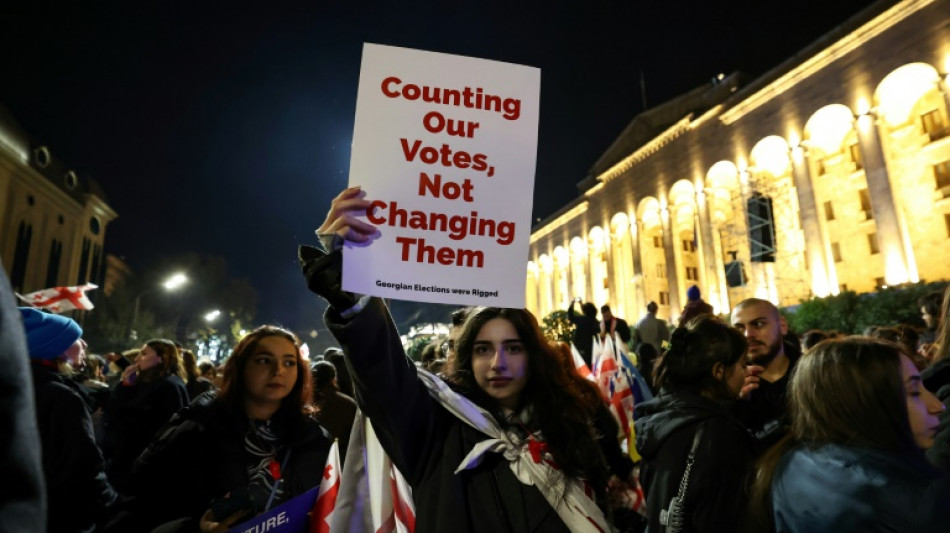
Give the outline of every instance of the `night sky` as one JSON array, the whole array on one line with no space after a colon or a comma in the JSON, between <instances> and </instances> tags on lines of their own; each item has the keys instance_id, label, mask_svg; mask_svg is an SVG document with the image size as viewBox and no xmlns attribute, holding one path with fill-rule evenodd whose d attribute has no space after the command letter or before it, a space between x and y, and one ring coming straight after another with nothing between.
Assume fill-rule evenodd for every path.
<instances>
[{"instance_id":1,"label":"night sky","mask_svg":"<svg viewBox=\"0 0 950 533\"><path fill-rule=\"evenodd\" d=\"M296 245L314 241L313 230L323 221L330 199L346 186L362 44L368 42L486 58L539 67L542 75L538 159L533 219L546 217L577 195L576 184L642 106L641 72L645 80L647 106L653 106L708 81L720 72L764 73L868 5L869 1L729 2L486 2L446 0L426 3L394 2L80 2L56 9L2 7L0 99L30 135L71 166L96 178L119 217L107 228L106 250L124 259L140 274L161 257L195 251L226 256L232 276L248 278L260 293L258 322L278 322L305 332L322 325L319 302L306 290L295 260Z\"/></svg>"}]
</instances>

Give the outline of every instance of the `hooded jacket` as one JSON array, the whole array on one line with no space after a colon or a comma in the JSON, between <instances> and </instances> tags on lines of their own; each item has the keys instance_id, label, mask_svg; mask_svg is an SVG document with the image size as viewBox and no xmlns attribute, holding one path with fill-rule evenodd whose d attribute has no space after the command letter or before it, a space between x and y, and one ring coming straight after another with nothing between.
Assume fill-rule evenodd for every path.
<instances>
[{"instance_id":1,"label":"hooded jacket","mask_svg":"<svg viewBox=\"0 0 950 533\"><path fill-rule=\"evenodd\" d=\"M737 531L743 519L751 470L755 455L755 441L747 429L725 408L713 401L694 393L684 391L675 393L664 393L650 401L636 406L636 446L643 459L640 476L646 499L649 531L662 531L659 520L661 511L667 509L672 498L676 496L696 430L703 424L703 432L689 477L685 501L688 518L685 531Z\"/></svg>"},{"instance_id":2,"label":"hooded jacket","mask_svg":"<svg viewBox=\"0 0 950 533\"><path fill-rule=\"evenodd\" d=\"M947 531L950 520L950 480L923 461L880 451L829 444L813 449L802 447L794 448L785 454L777 465L771 486L773 518L776 533L804 532L817 533L845 531L907 533L934 533Z\"/></svg>"}]
</instances>

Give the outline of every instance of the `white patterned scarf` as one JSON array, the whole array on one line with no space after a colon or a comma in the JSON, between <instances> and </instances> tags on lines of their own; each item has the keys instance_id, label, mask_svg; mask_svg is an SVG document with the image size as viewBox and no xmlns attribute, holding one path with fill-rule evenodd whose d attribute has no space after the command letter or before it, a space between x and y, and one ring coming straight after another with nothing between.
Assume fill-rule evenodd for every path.
<instances>
[{"instance_id":1,"label":"white patterned scarf","mask_svg":"<svg viewBox=\"0 0 950 533\"><path fill-rule=\"evenodd\" d=\"M456 469L455 473L476 467L488 452L501 453L509 462L509 466L516 477L522 484L536 486L571 532L607 533L611 530L603 513L587 490L583 481L566 476L550 461L546 460L533 439L524 439L513 432L506 432L490 414L450 388L439 377L419 368L418 375L428 389L431 396L457 418L489 437L475 445Z\"/></svg>"}]
</instances>

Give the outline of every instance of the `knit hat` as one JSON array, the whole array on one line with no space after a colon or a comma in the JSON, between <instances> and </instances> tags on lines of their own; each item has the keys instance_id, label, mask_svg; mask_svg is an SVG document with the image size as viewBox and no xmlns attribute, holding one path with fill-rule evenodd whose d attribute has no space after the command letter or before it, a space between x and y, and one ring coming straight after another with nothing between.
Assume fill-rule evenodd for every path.
<instances>
[{"instance_id":1,"label":"knit hat","mask_svg":"<svg viewBox=\"0 0 950 533\"><path fill-rule=\"evenodd\" d=\"M60 315L45 313L33 308L19 308L21 313L30 357L34 359L56 359L81 337L83 332L81 328L74 320Z\"/></svg>"},{"instance_id":2,"label":"knit hat","mask_svg":"<svg viewBox=\"0 0 950 533\"><path fill-rule=\"evenodd\" d=\"M696 285L692 285L687 291L687 296L688 300L693 301L700 299L700 289Z\"/></svg>"}]
</instances>

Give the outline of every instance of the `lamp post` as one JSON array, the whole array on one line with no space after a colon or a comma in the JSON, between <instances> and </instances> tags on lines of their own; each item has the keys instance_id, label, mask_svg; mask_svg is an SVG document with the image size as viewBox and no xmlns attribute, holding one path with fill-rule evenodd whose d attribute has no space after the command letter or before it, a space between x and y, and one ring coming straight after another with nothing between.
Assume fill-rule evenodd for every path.
<instances>
[{"instance_id":1,"label":"lamp post","mask_svg":"<svg viewBox=\"0 0 950 533\"><path fill-rule=\"evenodd\" d=\"M160 287L153 287L140 292L135 298L134 303L133 312L128 323L125 337L131 342L132 336L133 329L139 310L141 297L147 294L156 291L160 288L170 291L176 290L189 280L183 273L176 273L163 282Z\"/></svg>"},{"instance_id":2,"label":"lamp post","mask_svg":"<svg viewBox=\"0 0 950 533\"><path fill-rule=\"evenodd\" d=\"M220 310L214 309L204 315L204 319L209 325L210 330L207 341L207 351L209 355L216 364L219 359L222 349L222 343L220 335L216 331L210 324L214 322L219 318L221 314Z\"/></svg>"}]
</instances>

